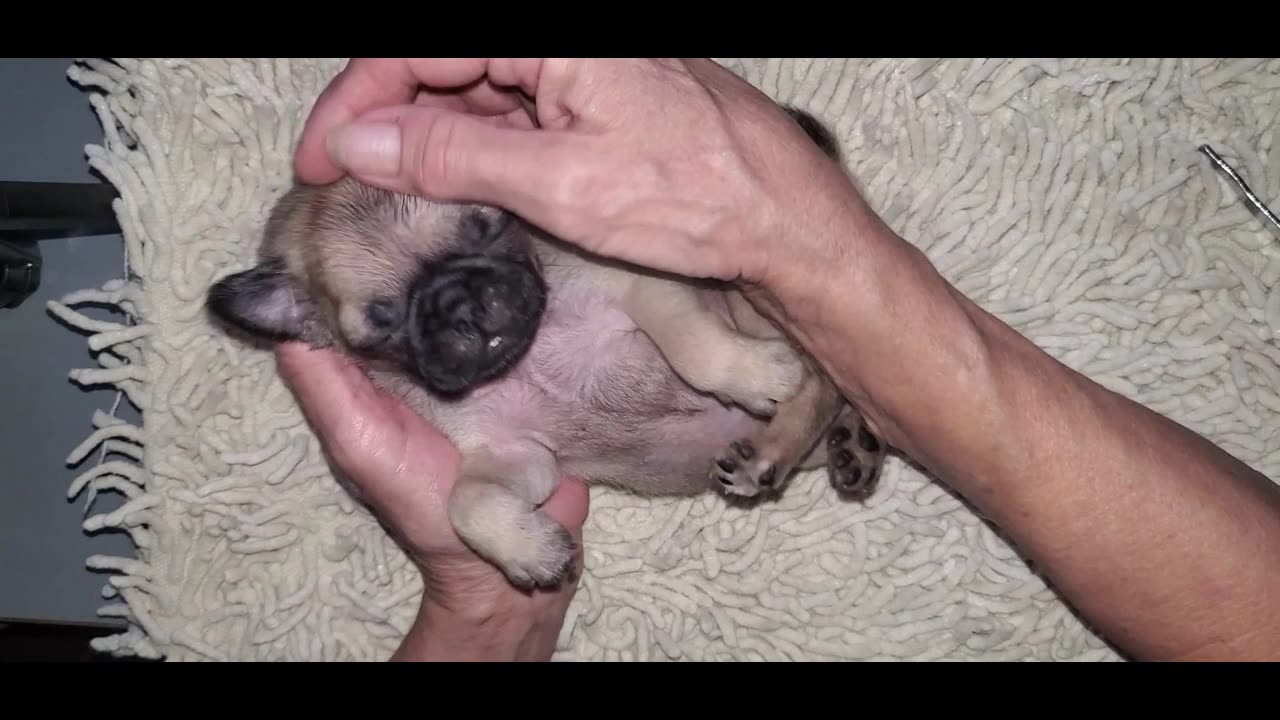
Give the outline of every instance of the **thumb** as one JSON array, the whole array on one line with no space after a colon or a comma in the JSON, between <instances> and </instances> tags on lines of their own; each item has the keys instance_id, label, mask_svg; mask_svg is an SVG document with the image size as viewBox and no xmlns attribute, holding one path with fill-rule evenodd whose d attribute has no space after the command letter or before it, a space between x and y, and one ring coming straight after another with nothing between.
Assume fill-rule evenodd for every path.
<instances>
[{"instance_id":1,"label":"thumb","mask_svg":"<svg viewBox=\"0 0 1280 720\"><path fill-rule=\"evenodd\" d=\"M561 477L557 488L544 504L542 508L549 516L565 527L580 545L582 541L583 527L587 519L589 511L590 493L585 483L579 478L567 475Z\"/></svg>"},{"instance_id":2,"label":"thumb","mask_svg":"<svg viewBox=\"0 0 1280 720\"><path fill-rule=\"evenodd\" d=\"M581 138L558 130L520 128L501 117L483 117L437 107L410 105L376 110L335 131L328 138L328 151L337 166L362 182L401 193L451 201L472 202L501 206L539 225L550 221L553 209L562 214L556 203L566 186L575 184L591 166Z\"/></svg>"}]
</instances>

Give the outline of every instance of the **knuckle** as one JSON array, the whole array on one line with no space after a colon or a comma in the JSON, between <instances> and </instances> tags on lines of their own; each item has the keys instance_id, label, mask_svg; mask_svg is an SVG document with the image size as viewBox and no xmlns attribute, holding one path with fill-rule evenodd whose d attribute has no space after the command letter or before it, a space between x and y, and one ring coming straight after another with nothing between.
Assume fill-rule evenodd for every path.
<instances>
[{"instance_id":1,"label":"knuckle","mask_svg":"<svg viewBox=\"0 0 1280 720\"><path fill-rule=\"evenodd\" d=\"M339 81L344 86L375 86L386 81L393 71L395 58L352 58L339 74Z\"/></svg>"},{"instance_id":2,"label":"knuckle","mask_svg":"<svg viewBox=\"0 0 1280 720\"><path fill-rule=\"evenodd\" d=\"M463 156L458 149L458 120L453 117L444 114L424 123L413 146L410 162L411 179L418 191L428 195L453 192L461 170L459 165Z\"/></svg>"}]
</instances>

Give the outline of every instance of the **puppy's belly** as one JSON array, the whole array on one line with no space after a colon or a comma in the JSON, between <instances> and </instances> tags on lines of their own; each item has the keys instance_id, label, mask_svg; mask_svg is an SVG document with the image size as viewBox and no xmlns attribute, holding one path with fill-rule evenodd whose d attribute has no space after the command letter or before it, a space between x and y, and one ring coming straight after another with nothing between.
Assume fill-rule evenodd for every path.
<instances>
[{"instance_id":1,"label":"puppy's belly","mask_svg":"<svg viewBox=\"0 0 1280 720\"><path fill-rule=\"evenodd\" d=\"M493 385L482 401L468 407L465 418L451 417L446 423L477 444L503 444L524 439L552 449L561 473L575 476L591 484L607 484L643 494L692 494L711 488L709 474L713 460L729 443L752 434L763 422L737 408L726 407L714 399L679 389L679 399L656 396L605 397L584 393L575 401L566 400L568 393L547 392L550 388L511 380ZM616 388L617 379L604 381L602 387ZM623 377L632 382L635 376L628 372Z\"/></svg>"},{"instance_id":2,"label":"puppy's belly","mask_svg":"<svg viewBox=\"0 0 1280 720\"><path fill-rule=\"evenodd\" d=\"M628 424L627 418L605 419L599 424L603 431L591 437L582 437L580 443L564 446L559 453L561 472L581 478L591 484L605 484L648 495L692 494L712 489L709 473L714 459L729 443L749 435L761 422L740 411L717 406L693 415L676 415L644 425Z\"/></svg>"},{"instance_id":3,"label":"puppy's belly","mask_svg":"<svg viewBox=\"0 0 1280 720\"><path fill-rule=\"evenodd\" d=\"M549 447L557 456L560 471L593 484L608 484L647 494L688 494L710 489L709 471L716 454L733 441L746 436L763 423L737 407L727 407L713 397L695 391L677 376L646 335L637 330L627 317L607 304L576 306L572 314L550 312L530 353L503 379L477 390L464 406L454 406L446 423L474 438L501 440L526 438Z\"/></svg>"}]
</instances>

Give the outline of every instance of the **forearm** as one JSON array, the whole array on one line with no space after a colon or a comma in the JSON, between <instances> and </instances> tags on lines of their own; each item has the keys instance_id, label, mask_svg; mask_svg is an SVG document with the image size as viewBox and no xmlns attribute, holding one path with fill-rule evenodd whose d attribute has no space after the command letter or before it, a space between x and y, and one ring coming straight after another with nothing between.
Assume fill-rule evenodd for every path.
<instances>
[{"instance_id":1,"label":"forearm","mask_svg":"<svg viewBox=\"0 0 1280 720\"><path fill-rule=\"evenodd\" d=\"M1280 594L1280 504L1274 484L1195 433L1072 372L991 317L970 309L990 360L989 386L973 388L969 407L961 405L950 417L976 416L1001 439L988 476L964 478L964 489L1039 562L1058 587L1115 642L1141 658L1224 659L1280 659L1280 619L1269 600ZM968 459L963 448L951 459L939 447L932 452L948 477L964 477L957 463ZM980 407L985 397L994 398L990 407ZM973 438L969 447L980 448L981 438Z\"/></svg>"},{"instance_id":2,"label":"forearm","mask_svg":"<svg viewBox=\"0 0 1280 720\"><path fill-rule=\"evenodd\" d=\"M856 262L841 263L821 280L782 285L777 301L789 310L785 322L890 440L970 500L1033 558L1060 591L1114 642L1140 658L1280 658L1280 619L1267 601L1280 593L1280 503L1275 485L1194 433L1080 376L962 297L941 279L916 251L883 234Z\"/></svg>"}]
</instances>

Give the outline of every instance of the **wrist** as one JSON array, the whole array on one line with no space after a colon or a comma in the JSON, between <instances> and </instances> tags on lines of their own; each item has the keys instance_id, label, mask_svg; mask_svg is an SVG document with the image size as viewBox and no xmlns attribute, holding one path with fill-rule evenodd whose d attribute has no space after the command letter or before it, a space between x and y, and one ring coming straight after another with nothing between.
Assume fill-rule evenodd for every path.
<instances>
[{"instance_id":1,"label":"wrist","mask_svg":"<svg viewBox=\"0 0 1280 720\"><path fill-rule=\"evenodd\" d=\"M783 323L798 334L815 336L806 340L812 343L852 320L878 323L884 312L873 312L892 305L891 296L902 282L893 279L926 259L895 233L865 201L847 176L841 175L842 181L830 190L813 195L800 208L772 214L788 216L789 221L768 223L768 240L762 244L769 249L754 285Z\"/></svg>"},{"instance_id":2,"label":"wrist","mask_svg":"<svg viewBox=\"0 0 1280 720\"><path fill-rule=\"evenodd\" d=\"M424 600L416 619L393 658L396 661L432 662L485 661L507 662L517 660L521 643L530 631L530 623L510 614L496 613L486 615L473 612L457 612Z\"/></svg>"},{"instance_id":3,"label":"wrist","mask_svg":"<svg viewBox=\"0 0 1280 720\"><path fill-rule=\"evenodd\" d=\"M472 610L459 612L425 601L415 621L391 660L403 662L508 662L549 661L554 651L562 617L540 618L524 612L500 611L485 613Z\"/></svg>"},{"instance_id":4,"label":"wrist","mask_svg":"<svg viewBox=\"0 0 1280 720\"><path fill-rule=\"evenodd\" d=\"M839 200L838 209L827 214L821 222L806 222L770 244L778 250L770 257L752 296L823 365L840 376L840 380L860 386L871 386L876 366L872 359L901 346L901 324L917 321L918 307L939 291L931 266L923 253L908 244L867 207L852 190Z\"/></svg>"},{"instance_id":5,"label":"wrist","mask_svg":"<svg viewBox=\"0 0 1280 720\"><path fill-rule=\"evenodd\" d=\"M948 412L972 407L971 398L991 395L995 370L988 328L981 311L946 281L922 252L899 236L855 196L838 218L827 223L822 241L810 244L819 250L776 263L760 290L775 319L814 357L844 394L863 413L885 441L927 464L946 433L967 433L967 425L947 416ZM799 242L779 243L784 247L796 247Z\"/></svg>"},{"instance_id":6,"label":"wrist","mask_svg":"<svg viewBox=\"0 0 1280 720\"><path fill-rule=\"evenodd\" d=\"M392 659L396 661L437 662L491 662L548 661L552 657L568 606L574 594L572 590L552 593L537 592L529 596L504 584L494 587L472 587L471 591L442 593L438 587L430 587L423 597L415 620Z\"/></svg>"}]
</instances>

